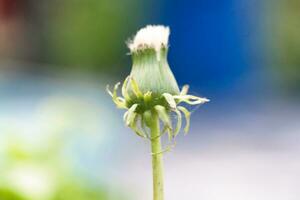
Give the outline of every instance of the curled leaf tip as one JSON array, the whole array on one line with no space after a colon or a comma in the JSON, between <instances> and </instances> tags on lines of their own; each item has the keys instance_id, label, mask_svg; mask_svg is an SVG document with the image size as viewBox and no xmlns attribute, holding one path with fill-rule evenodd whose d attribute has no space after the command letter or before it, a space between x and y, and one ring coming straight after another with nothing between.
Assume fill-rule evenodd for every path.
<instances>
[{"instance_id":1,"label":"curled leaf tip","mask_svg":"<svg viewBox=\"0 0 300 200\"><path fill-rule=\"evenodd\" d=\"M108 94L112 97L113 97L113 95L109 88L111 87L108 85L106 85L106 90Z\"/></svg>"},{"instance_id":2,"label":"curled leaf tip","mask_svg":"<svg viewBox=\"0 0 300 200\"><path fill-rule=\"evenodd\" d=\"M181 93L180 91L180 95L186 95L187 94L189 89L189 85L184 85L182 88Z\"/></svg>"},{"instance_id":3,"label":"curled leaf tip","mask_svg":"<svg viewBox=\"0 0 300 200\"><path fill-rule=\"evenodd\" d=\"M179 95L173 95L168 93L164 93L158 98L154 96L152 91L148 91L143 94L134 78L129 75L124 81L121 90L123 97L117 96L117 91L119 87L120 83L118 83L114 86L114 90L110 91L108 84L106 88L108 93L112 98L117 107L123 109L127 109L123 117L125 124L132 129L139 136L145 138L149 138L146 129L150 127L152 118L152 112L156 112L160 121L163 127L161 133L158 137L166 133L168 134L169 141L172 141L178 134L181 130L183 117L184 116L185 121L185 125L183 129L184 133L188 133L190 126L190 116L191 114L188 109L184 107L181 103L185 103L191 105L196 105L205 103L210 101L209 99L187 94L189 87L188 85L184 85ZM173 128L171 117L172 112L176 114L177 118ZM126 87L130 85L132 89L133 96L129 95ZM140 122L140 126L136 125Z\"/></svg>"}]
</instances>

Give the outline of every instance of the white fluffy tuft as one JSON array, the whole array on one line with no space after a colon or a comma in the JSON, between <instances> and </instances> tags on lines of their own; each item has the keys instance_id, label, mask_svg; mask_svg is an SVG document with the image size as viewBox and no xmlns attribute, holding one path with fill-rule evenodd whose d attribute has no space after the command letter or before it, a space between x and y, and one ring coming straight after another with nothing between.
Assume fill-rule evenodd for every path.
<instances>
[{"instance_id":1,"label":"white fluffy tuft","mask_svg":"<svg viewBox=\"0 0 300 200\"><path fill-rule=\"evenodd\" d=\"M131 52L135 52L135 51L143 49L152 48L156 50L158 52L163 47L167 47L168 45L168 39L170 34L170 30L169 27L164 26L160 25L147 25L147 26L139 30L132 40L128 42L128 46Z\"/></svg>"}]
</instances>

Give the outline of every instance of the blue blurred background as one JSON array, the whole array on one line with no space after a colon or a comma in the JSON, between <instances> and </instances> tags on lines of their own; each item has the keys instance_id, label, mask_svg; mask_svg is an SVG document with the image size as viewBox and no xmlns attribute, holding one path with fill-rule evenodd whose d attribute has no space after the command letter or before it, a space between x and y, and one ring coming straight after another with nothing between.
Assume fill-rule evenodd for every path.
<instances>
[{"instance_id":1,"label":"blue blurred background","mask_svg":"<svg viewBox=\"0 0 300 200\"><path fill-rule=\"evenodd\" d=\"M116 109L105 91L105 86L123 80L130 72L131 62L126 43L138 30L148 24L164 24L171 28L169 62L180 86L190 84L191 93L210 98L211 102L193 111L191 131L187 137L178 136L176 148L165 156L166 199L213 200L221 199L226 200L279 200L284 199L299 200L300 170L299 148L300 138L300 23L300 0L200 0L196 1L144 0L51 0L0 0L0 200L82 200L86 199L105 200L123 199L134 200L151 200L151 172L149 143L135 136L122 122L122 112Z\"/></svg>"}]
</instances>

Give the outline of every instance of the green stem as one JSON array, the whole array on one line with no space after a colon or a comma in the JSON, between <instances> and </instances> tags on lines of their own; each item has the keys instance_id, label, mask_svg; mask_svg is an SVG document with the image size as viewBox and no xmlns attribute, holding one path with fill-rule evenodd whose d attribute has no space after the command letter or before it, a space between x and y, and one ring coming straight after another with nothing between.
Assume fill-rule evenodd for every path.
<instances>
[{"instance_id":1,"label":"green stem","mask_svg":"<svg viewBox=\"0 0 300 200\"><path fill-rule=\"evenodd\" d=\"M163 200L164 198L164 189L163 184L164 186L163 177L163 157L161 141L160 134L160 128L159 119L157 113L153 112L152 113L152 117L150 129L151 129L151 138L154 138L151 140L152 158L153 179L153 200Z\"/></svg>"}]
</instances>

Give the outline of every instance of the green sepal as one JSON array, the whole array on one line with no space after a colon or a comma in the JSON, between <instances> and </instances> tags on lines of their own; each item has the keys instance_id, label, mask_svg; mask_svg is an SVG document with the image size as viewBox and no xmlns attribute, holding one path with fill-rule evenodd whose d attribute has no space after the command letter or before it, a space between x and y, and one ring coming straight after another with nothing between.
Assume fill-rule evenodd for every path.
<instances>
[{"instance_id":1,"label":"green sepal","mask_svg":"<svg viewBox=\"0 0 300 200\"><path fill-rule=\"evenodd\" d=\"M161 135L164 134L165 131L167 131L169 139L170 141L174 135L172 131L173 127L172 129L172 124L168 113L165 107L164 107L160 105L157 105L154 107L159 117L163 123L164 127L163 131L162 131Z\"/></svg>"},{"instance_id":2,"label":"green sepal","mask_svg":"<svg viewBox=\"0 0 300 200\"><path fill-rule=\"evenodd\" d=\"M130 77L130 81L132 90L136 97L138 98L142 98L143 96L142 92L141 92L137 83L134 78Z\"/></svg>"},{"instance_id":3,"label":"green sepal","mask_svg":"<svg viewBox=\"0 0 300 200\"><path fill-rule=\"evenodd\" d=\"M135 104L133 105L132 105L128 111L127 117L125 122L127 126L130 126L134 121L134 119L137 114L135 111L138 105L139 104Z\"/></svg>"},{"instance_id":4,"label":"green sepal","mask_svg":"<svg viewBox=\"0 0 300 200\"><path fill-rule=\"evenodd\" d=\"M122 94L126 101L130 100L130 99L129 95L127 91L127 87L129 80L129 75L124 81L122 87Z\"/></svg>"},{"instance_id":5,"label":"green sepal","mask_svg":"<svg viewBox=\"0 0 300 200\"><path fill-rule=\"evenodd\" d=\"M180 91L180 96L187 95L189 89L189 85L184 85L182 88L181 93Z\"/></svg>"},{"instance_id":6,"label":"green sepal","mask_svg":"<svg viewBox=\"0 0 300 200\"><path fill-rule=\"evenodd\" d=\"M130 75L137 83L142 93L146 93L147 91L151 91L155 97L160 97L164 93L168 93L172 95L179 95L180 93L176 80L169 66L167 59L167 52L168 52L167 48L163 48L158 52L154 49L144 49L137 52L132 52L132 59L133 63L132 68ZM128 87L129 92L133 88Z\"/></svg>"},{"instance_id":7,"label":"green sepal","mask_svg":"<svg viewBox=\"0 0 300 200\"><path fill-rule=\"evenodd\" d=\"M190 115L191 115L189 111L185 108L181 106L176 107L178 108L178 110L182 111L184 113L186 121L186 124L184 130L185 134L187 134L189 130L190 124Z\"/></svg>"},{"instance_id":8,"label":"green sepal","mask_svg":"<svg viewBox=\"0 0 300 200\"><path fill-rule=\"evenodd\" d=\"M174 97L174 99L178 100L178 103L184 102L188 104L193 105L201 104L205 103L209 101L208 99L195 96L191 95L179 95L181 96L176 95L172 97Z\"/></svg>"},{"instance_id":9,"label":"green sepal","mask_svg":"<svg viewBox=\"0 0 300 200\"><path fill-rule=\"evenodd\" d=\"M143 115L143 120L144 120L146 125L149 127L151 127L152 119L152 114L150 110L148 110L144 112Z\"/></svg>"},{"instance_id":10,"label":"green sepal","mask_svg":"<svg viewBox=\"0 0 300 200\"><path fill-rule=\"evenodd\" d=\"M127 109L126 102L126 100L124 98L120 97L117 96L117 91L120 84L121 83L117 83L114 87L114 89L112 93L109 89L109 85L107 85L106 90L110 96L111 96L113 101L118 108L123 109Z\"/></svg>"},{"instance_id":11,"label":"green sepal","mask_svg":"<svg viewBox=\"0 0 300 200\"><path fill-rule=\"evenodd\" d=\"M157 113L159 117L162 121L164 124L165 125L170 129L172 130L172 125L168 114L166 108L160 105L157 105L154 107L157 112Z\"/></svg>"},{"instance_id":12,"label":"green sepal","mask_svg":"<svg viewBox=\"0 0 300 200\"><path fill-rule=\"evenodd\" d=\"M150 104L152 99L152 93L153 92L149 91L145 93L144 96L144 100L145 104Z\"/></svg>"},{"instance_id":13,"label":"green sepal","mask_svg":"<svg viewBox=\"0 0 300 200\"><path fill-rule=\"evenodd\" d=\"M146 133L142 130L139 129L137 125L139 123L137 122L142 120L141 119L139 120L139 115L135 115L134 118L133 123L132 123L128 126L139 136L144 138L148 138Z\"/></svg>"},{"instance_id":14,"label":"green sepal","mask_svg":"<svg viewBox=\"0 0 300 200\"><path fill-rule=\"evenodd\" d=\"M164 93L163 96L172 110L175 110L176 108L176 104L175 100L172 95L168 93Z\"/></svg>"},{"instance_id":15,"label":"green sepal","mask_svg":"<svg viewBox=\"0 0 300 200\"><path fill-rule=\"evenodd\" d=\"M177 122L176 127L174 131L174 135L176 138L177 135L180 131L182 124L182 116L180 112L180 110L179 112L177 109L173 111L177 114Z\"/></svg>"}]
</instances>

